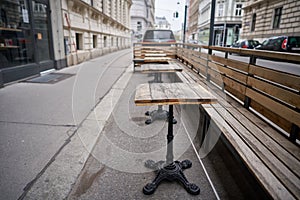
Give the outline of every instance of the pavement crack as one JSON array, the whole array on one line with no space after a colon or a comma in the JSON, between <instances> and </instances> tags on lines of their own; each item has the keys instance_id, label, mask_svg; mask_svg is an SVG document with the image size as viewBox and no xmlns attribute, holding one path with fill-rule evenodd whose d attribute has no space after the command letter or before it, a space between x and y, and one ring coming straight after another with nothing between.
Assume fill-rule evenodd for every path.
<instances>
[{"instance_id":1,"label":"pavement crack","mask_svg":"<svg viewBox=\"0 0 300 200\"><path fill-rule=\"evenodd\" d=\"M84 172L81 178L80 183L76 190L74 194L74 196L79 197L83 194L87 192L87 191L92 185L97 177L102 174L105 170L105 167L101 167L96 173L90 173L87 171Z\"/></svg>"},{"instance_id":2,"label":"pavement crack","mask_svg":"<svg viewBox=\"0 0 300 200\"><path fill-rule=\"evenodd\" d=\"M0 123L12 124L27 125L43 126L58 127L77 127L77 125L73 124L56 124L40 123L25 122L9 121L1 121L0 119Z\"/></svg>"}]
</instances>

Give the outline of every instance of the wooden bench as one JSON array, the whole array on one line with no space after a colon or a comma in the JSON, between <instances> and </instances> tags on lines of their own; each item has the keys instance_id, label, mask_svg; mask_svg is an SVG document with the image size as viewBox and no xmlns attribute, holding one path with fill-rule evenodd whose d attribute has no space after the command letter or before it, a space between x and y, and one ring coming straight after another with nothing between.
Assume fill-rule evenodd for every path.
<instances>
[{"instance_id":1,"label":"wooden bench","mask_svg":"<svg viewBox=\"0 0 300 200\"><path fill-rule=\"evenodd\" d=\"M196 82L206 87L218 97L219 103L210 105L204 105L199 108L205 117L201 117L204 127L202 135L204 136L209 125L216 127L221 131L232 152L239 157L265 191L274 199L300 199L300 150L299 146L300 106L300 77L298 76L264 68L263 67L230 59L202 53L182 48L178 48L178 59L187 66L182 73L176 73L182 82Z\"/></svg>"},{"instance_id":2,"label":"wooden bench","mask_svg":"<svg viewBox=\"0 0 300 200\"><path fill-rule=\"evenodd\" d=\"M135 72L135 68L140 66L145 63L168 63L168 61L176 58L176 43L147 43L143 42L145 43L134 43L133 46L133 64L134 70Z\"/></svg>"}]
</instances>

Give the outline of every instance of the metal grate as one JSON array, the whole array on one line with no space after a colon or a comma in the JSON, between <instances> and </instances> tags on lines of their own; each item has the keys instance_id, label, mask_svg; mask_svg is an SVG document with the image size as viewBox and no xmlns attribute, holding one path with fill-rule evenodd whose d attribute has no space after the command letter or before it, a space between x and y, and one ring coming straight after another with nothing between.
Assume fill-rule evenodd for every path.
<instances>
[{"instance_id":1,"label":"metal grate","mask_svg":"<svg viewBox=\"0 0 300 200\"><path fill-rule=\"evenodd\" d=\"M40 83L53 84L66 79L70 77L74 76L74 74L58 73L52 73L44 75L34 78L30 79L29 79L23 82L36 83Z\"/></svg>"}]
</instances>

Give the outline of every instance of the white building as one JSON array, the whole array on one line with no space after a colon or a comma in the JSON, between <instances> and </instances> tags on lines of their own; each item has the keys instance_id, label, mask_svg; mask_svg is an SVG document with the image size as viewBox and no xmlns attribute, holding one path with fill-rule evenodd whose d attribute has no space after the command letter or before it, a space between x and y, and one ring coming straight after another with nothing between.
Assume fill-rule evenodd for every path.
<instances>
[{"instance_id":1,"label":"white building","mask_svg":"<svg viewBox=\"0 0 300 200\"><path fill-rule=\"evenodd\" d=\"M165 16L161 17L155 17L155 28L158 29L166 29L170 30L171 29L171 25L167 20Z\"/></svg>"},{"instance_id":2,"label":"white building","mask_svg":"<svg viewBox=\"0 0 300 200\"><path fill-rule=\"evenodd\" d=\"M154 26L154 16L155 4L155 0L135 0L131 1L133 2L130 13L131 21L131 29L133 42L141 40L145 31L149 28L153 28Z\"/></svg>"},{"instance_id":3,"label":"white building","mask_svg":"<svg viewBox=\"0 0 300 200\"><path fill-rule=\"evenodd\" d=\"M214 34L213 45L225 46L229 46L233 43L239 39L240 31L242 25L242 21L243 11L242 9L244 5L246 0L216 0L215 15L214 30ZM200 44L208 44L209 36L210 21L211 9L211 0L200 0L199 8L198 27L198 40Z\"/></svg>"},{"instance_id":4,"label":"white building","mask_svg":"<svg viewBox=\"0 0 300 200\"><path fill-rule=\"evenodd\" d=\"M121 49L130 47L131 42L130 31L130 17L129 13L132 2L131 0L62 0L62 9L63 25L65 48L67 59L67 64L70 65L76 64L92 58L97 57L103 54Z\"/></svg>"}]
</instances>

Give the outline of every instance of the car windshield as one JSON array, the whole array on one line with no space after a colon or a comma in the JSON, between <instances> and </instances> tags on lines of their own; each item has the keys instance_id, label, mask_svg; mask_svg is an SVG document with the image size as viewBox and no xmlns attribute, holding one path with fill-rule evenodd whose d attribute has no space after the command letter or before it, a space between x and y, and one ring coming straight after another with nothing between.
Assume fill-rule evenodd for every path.
<instances>
[{"instance_id":1,"label":"car windshield","mask_svg":"<svg viewBox=\"0 0 300 200\"><path fill-rule=\"evenodd\" d=\"M174 36L172 32L171 31L159 30L155 30L151 31L146 31L144 39L174 39Z\"/></svg>"}]
</instances>

